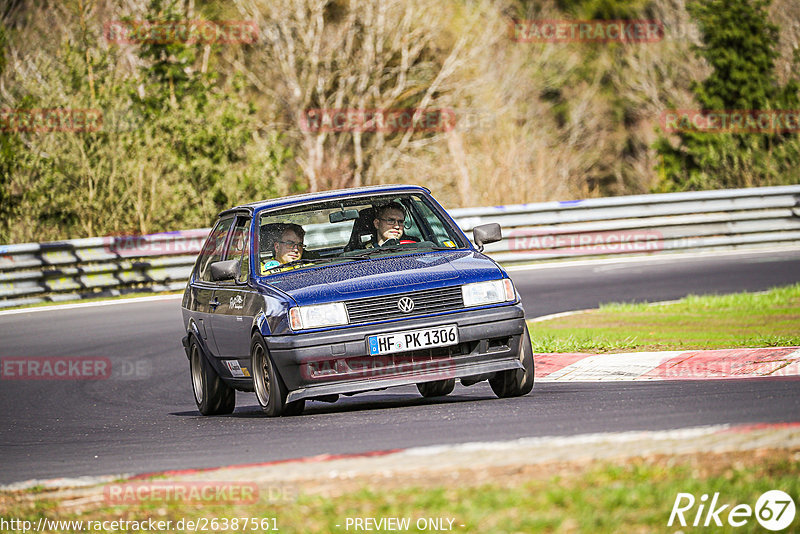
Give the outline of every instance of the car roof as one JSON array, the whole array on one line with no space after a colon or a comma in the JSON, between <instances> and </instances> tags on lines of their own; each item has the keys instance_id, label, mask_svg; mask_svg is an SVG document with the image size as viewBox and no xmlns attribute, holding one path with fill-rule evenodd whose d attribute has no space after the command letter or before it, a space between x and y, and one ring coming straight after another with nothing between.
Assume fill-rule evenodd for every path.
<instances>
[{"instance_id":1,"label":"car roof","mask_svg":"<svg viewBox=\"0 0 800 534\"><path fill-rule=\"evenodd\" d=\"M282 207L310 202L376 194L415 192L421 192L430 193L430 190L424 187L415 185L391 184L389 185L366 186L354 188L326 191L311 193L306 193L271 199L245 204L219 212L220 217L228 214L245 212L251 214L266 208Z\"/></svg>"}]
</instances>

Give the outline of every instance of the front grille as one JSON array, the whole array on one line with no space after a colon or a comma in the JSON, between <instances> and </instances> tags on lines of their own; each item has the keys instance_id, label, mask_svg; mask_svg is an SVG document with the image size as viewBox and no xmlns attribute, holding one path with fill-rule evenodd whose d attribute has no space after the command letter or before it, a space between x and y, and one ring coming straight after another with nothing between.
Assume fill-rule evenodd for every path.
<instances>
[{"instance_id":1,"label":"front grille","mask_svg":"<svg viewBox=\"0 0 800 534\"><path fill-rule=\"evenodd\" d=\"M434 313L463 309L463 300L460 286L450 287L403 293L385 296L357 299L345 302L351 324L363 323L417 316ZM402 312L398 307L398 301L404 297L410 297L414 303L413 310L408 313Z\"/></svg>"}]
</instances>

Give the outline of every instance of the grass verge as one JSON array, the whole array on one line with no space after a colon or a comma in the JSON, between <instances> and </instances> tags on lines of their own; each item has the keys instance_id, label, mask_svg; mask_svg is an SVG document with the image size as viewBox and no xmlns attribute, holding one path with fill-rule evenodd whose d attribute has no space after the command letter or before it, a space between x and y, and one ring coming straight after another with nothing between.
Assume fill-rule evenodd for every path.
<instances>
[{"instance_id":1,"label":"grass verge","mask_svg":"<svg viewBox=\"0 0 800 534\"><path fill-rule=\"evenodd\" d=\"M674 303L659 305L616 303L602 305L598 310L529 324L534 352L602 352L709 349L747 347L792 346L800 345L800 283L790 286L775 288L762 293L742 293L714 296L689 296Z\"/></svg>"},{"instance_id":2,"label":"grass verge","mask_svg":"<svg viewBox=\"0 0 800 534\"><path fill-rule=\"evenodd\" d=\"M779 489L793 496L800 494L800 450L775 449L741 452L636 458L611 462L546 464L521 466L510 476L496 477L488 483L474 483L478 473L467 470L454 474L453 480L445 484L379 489L362 488L333 496L300 494L290 502L195 506L164 502L121 506L96 506L80 511L67 511L40 492L34 498L0 493L0 514L7 520L12 518L28 520L35 524L43 516L57 520L110 521L120 519L131 521L155 520L172 522L218 518L216 532L233 532L220 526L223 520L244 517L269 519L268 526L284 533L347 532L347 518L408 518L410 532L427 531L419 527L428 519L438 520L456 532L650 532L679 530L679 524L667 529L670 513L678 493L691 493L699 500L701 495L719 493L718 506L729 505L719 518L725 524L731 509L739 503L754 507L759 496L768 490ZM727 530L742 532L763 530L752 516L745 527ZM697 511L696 506L685 514L690 527Z\"/></svg>"}]
</instances>

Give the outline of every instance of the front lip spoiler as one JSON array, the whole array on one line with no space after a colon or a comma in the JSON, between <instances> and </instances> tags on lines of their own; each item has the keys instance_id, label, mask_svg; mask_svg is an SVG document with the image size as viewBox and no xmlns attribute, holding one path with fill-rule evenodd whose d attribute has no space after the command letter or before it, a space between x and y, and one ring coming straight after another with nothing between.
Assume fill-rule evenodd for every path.
<instances>
[{"instance_id":1,"label":"front lip spoiler","mask_svg":"<svg viewBox=\"0 0 800 534\"><path fill-rule=\"evenodd\" d=\"M452 378L457 378L480 375L515 369L524 369L518 358L510 358L506 359L457 365L447 377L439 368L426 371L415 370L385 378L372 378L360 380L350 380L346 382L305 387L290 392L287 398L287 402L329 395L365 392L380 389L399 386L412 385L419 383Z\"/></svg>"}]
</instances>

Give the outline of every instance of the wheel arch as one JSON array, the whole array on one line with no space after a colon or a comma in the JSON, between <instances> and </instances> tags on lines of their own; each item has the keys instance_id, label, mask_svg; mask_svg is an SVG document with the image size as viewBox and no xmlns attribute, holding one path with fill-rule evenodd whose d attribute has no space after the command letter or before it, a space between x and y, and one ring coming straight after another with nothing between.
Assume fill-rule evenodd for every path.
<instances>
[{"instance_id":1,"label":"wheel arch","mask_svg":"<svg viewBox=\"0 0 800 534\"><path fill-rule=\"evenodd\" d=\"M190 349L192 341L196 341L206 357L210 354L207 344L204 340L200 332L200 330L194 318L190 318L188 323L184 346L187 359L190 359Z\"/></svg>"},{"instance_id":2,"label":"wheel arch","mask_svg":"<svg viewBox=\"0 0 800 534\"><path fill-rule=\"evenodd\" d=\"M260 310L253 318L253 322L251 328L251 336L257 332L264 337L269 336L271 332L267 316L264 310Z\"/></svg>"}]
</instances>

